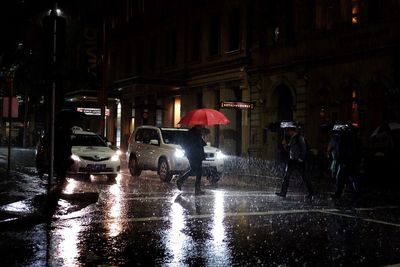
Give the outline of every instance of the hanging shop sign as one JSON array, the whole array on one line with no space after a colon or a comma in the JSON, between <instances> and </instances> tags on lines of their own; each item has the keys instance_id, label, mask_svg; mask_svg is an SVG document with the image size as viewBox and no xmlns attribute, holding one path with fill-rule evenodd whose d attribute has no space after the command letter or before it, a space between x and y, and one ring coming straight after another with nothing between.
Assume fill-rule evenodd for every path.
<instances>
[{"instance_id":1,"label":"hanging shop sign","mask_svg":"<svg viewBox=\"0 0 400 267\"><path fill-rule=\"evenodd\" d=\"M100 116L101 114L101 109L99 108L86 108L78 107L77 110L79 112L81 112L85 114L86 115ZM105 110L105 115L108 116L110 115L110 110L108 109Z\"/></svg>"},{"instance_id":2,"label":"hanging shop sign","mask_svg":"<svg viewBox=\"0 0 400 267\"><path fill-rule=\"evenodd\" d=\"M227 108L244 109L254 109L255 102L239 102L225 101L221 101L220 103L220 107L223 108Z\"/></svg>"}]
</instances>

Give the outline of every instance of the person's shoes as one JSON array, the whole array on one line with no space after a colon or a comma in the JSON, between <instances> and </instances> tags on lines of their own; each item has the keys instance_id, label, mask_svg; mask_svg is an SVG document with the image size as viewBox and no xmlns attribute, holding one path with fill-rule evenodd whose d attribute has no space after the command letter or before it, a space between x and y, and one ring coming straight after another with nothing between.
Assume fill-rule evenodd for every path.
<instances>
[{"instance_id":1,"label":"person's shoes","mask_svg":"<svg viewBox=\"0 0 400 267\"><path fill-rule=\"evenodd\" d=\"M200 190L195 190L195 195L197 196L201 195L205 195L205 192L199 189Z\"/></svg>"},{"instance_id":2,"label":"person's shoes","mask_svg":"<svg viewBox=\"0 0 400 267\"><path fill-rule=\"evenodd\" d=\"M176 182L177 187L181 192L182 188L183 182L178 179Z\"/></svg>"},{"instance_id":3,"label":"person's shoes","mask_svg":"<svg viewBox=\"0 0 400 267\"><path fill-rule=\"evenodd\" d=\"M285 198L286 198L286 194L285 194L281 192L276 192L275 194L280 197Z\"/></svg>"}]
</instances>

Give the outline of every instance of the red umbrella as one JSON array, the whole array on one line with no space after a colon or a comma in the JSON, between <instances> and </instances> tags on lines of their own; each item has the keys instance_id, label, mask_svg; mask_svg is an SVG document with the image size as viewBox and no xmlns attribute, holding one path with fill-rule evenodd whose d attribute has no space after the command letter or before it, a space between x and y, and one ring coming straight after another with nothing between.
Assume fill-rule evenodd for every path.
<instances>
[{"instance_id":1,"label":"red umbrella","mask_svg":"<svg viewBox=\"0 0 400 267\"><path fill-rule=\"evenodd\" d=\"M209 126L217 124L228 124L230 121L226 118L224 114L216 110L207 108L200 108L202 109L197 109L193 110L188 113L183 117L181 119L178 124L187 125L187 126L194 125L204 125Z\"/></svg>"}]
</instances>

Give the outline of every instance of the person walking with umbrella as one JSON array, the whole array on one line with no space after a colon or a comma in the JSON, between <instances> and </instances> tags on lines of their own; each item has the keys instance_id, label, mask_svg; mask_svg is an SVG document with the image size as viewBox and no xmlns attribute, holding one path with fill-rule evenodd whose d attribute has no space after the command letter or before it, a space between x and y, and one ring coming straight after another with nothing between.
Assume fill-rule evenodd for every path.
<instances>
[{"instance_id":1,"label":"person walking with umbrella","mask_svg":"<svg viewBox=\"0 0 400 267\"><path fill-rule=\"evenodd\" d=\"M357 179L356 174L356 170L359 163L360 157L360 145L358 139L356 135L348 124L339 124L334 126L334 130L338 131L339 133L338 149L337 158L338 168L336 176L336 188L335 193L330 196L334 199L339 199L343 192L346 182L349 181L353 191L353 199L356 200L359 195L359 191Z\"/></svg>"},{"instance_id":2,"label":"person walking with umbrella","mask_svg":"<svg viewBox=\"0 0 400 267\"><path fill-rule=\"evenodd\" d=\"M289 185L289 180L292 175L294 171L298 171L308 190L308 194L307 198L312 198L314 195L314 191L311 182L306 174L305 165L305 159L307 151L307 148L304 137L297 132L297 128L294 122L282 122L280 127L284 129L285 135L286 137L287 134L290 139L288 144L285 138L284 138L282 142L283 147L288 151L289 155L289 159L286 164L285 171L281 188L280 192L276 192L276 195L285 198L286 196Z\"/></svg>"},{"instance_id":3,"label":"person walking with umbrella","mask_svg":"<svg viewBox=\"0 0 400 267\"><path fill-rule=\"evenodd\" d=\"M187 135L187 139L184 144L184 149L190 165L189 169L178 178L176 183L179 190L182 190L182 186L187 178L192 175L196 176L195 185L195 195L201 195L205 193L201 189L202 166L202 162L205 158L204 148L203 148L206 144L202 137L202 129L205 128L201 125L195 125L189 130Z\"/></svg>"},{"instance_id":4,"label":"person walking with umbrella","mask_svg":"<svg viewBox=\"0 0 400 267\"><path fill-rule=\"evenodd\" d=\"M203 127L206 125L208 126L220 124L228 124L230 121L225 115L215 109L205 108L199 108L189 112L183 117L181 119L178 124L190 126L194 126L188 131L187 139L184 145L185 152L190 164L190 168L178 178L176 182L179 190L181 190L184 182L191 175L196 175L195 188L195 195L200 195L205 193L201 189L202 166L202 162L205 158L204 147L206 143L203 138L205 131L208 131Z\"/></svg>"}]
</instances>

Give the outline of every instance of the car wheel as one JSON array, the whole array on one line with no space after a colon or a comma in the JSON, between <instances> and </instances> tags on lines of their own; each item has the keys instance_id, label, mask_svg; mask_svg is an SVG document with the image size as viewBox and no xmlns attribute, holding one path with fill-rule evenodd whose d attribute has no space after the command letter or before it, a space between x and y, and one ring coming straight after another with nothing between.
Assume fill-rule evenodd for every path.
<instances>
[{"instance_id":1,"label":"car wheel","mask_svg":"<svg viewBox=\"0 0 400 267\"><path fill-rule=\"evenodd\" d=\"M117 174L108 174L107 177L108 182L111 183L115 183L116 181Z\"/></svg>"},{"instance_id":2,"label":"car wheel","mask_svg":"<svg viewBox=\"0 0 400 267\"><path fill-rule=\"evenodd\" d=\"M141 172L141 170L138 165L137 159L135 158L130 158L129 161L129 165L128 163L129 170L132 176L136 177L140 176Z\"/></svg>"},{"instance_id":3,"label":"car wheel","mask_svg":"<svg viewBox=\"0 0 400 267\"><path fill-rule=\"evenodd\" d=\"M167 160L163 158L161 159L160 160L158 166L158 174L161 180L161 181L168 182L172 179L172 175L170 172L169 166Z\"/></svg>"}]
</instances>

